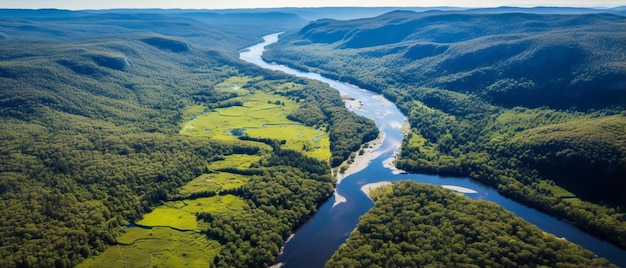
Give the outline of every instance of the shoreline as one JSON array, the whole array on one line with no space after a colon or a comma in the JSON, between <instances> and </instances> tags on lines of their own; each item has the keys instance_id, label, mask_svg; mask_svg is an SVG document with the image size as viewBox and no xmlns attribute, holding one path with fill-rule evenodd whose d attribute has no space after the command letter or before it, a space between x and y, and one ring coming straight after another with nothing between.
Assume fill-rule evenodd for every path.
<instances>
[{"instance_id":1,"label":"shoreline","mask_svg":"<svg viewBox=\"0 0 626 268\"><path fill-rule=\"evenodd\" d=\"M336 184L340 184L343 179L364 169L369 165L372 160L378 157L381 153L374 152L379 148L380 148L385 138L385 133L381 132L377 138L371 141L367 142L368 146L367 148L363 148L364 152L365 153L361 154L357 151L352 163L348 165L347 162L347 161L343 163L339 166L347 165L349 166L343 173L337 172L335 174L336 180L337 178Z\"/></svg>"},{"instance_id":2,"label":"shoreline","mask_svg":"<svg viewBox=\"0 0 626 268\"><path fill-rule=\"evenodd\" d=\"M397 150L393 153L391 157L383 161L383 166L388 169L392 170L392 174L396 175L401 174L406 174L407 172L396 167L394 162L398 157L398 156L401 152L402 147L400 145ZM410 132L410 126L408 120L406 120L401 124L400 128L402 132L404 140L407 137Z\"/></svg>"},{"instance_id":3,"label":"shoreline","mask_svg":"<svg viewBox=\"0 0 626 268\"><path fill-rule=\"evenodd\" d=\"M452 185L441 185L441 187L460 193L465 194L473 194L478 193L476 190L464 187Z\"/></svg>"},{"instance_id":4,"label":"shoreline","mask_svg":"<svg viewBox=\"0 0 626 268\"><path fill-rule=\"evenodd\" d=\"M336 189L335 188L334 193L335 201L332 206L332 208L333 208L338 205L342 203L347 202L347 199L343 196L338 193Z\"/></svg>"},{"instance_id":5,"label":"shoreline","mask_svg":"<svg viewBox=\"0 0 626 268\"><path fill-rule=\"evenodd\" d=\"M370 183L364 185L361 187L361 191L367 195L370 200L372 199L370 195L370 192L373 190L384 187L385 186L390 185L393 183L390 181L382 181L378 182Z\"/></svg>"}]
</instances>

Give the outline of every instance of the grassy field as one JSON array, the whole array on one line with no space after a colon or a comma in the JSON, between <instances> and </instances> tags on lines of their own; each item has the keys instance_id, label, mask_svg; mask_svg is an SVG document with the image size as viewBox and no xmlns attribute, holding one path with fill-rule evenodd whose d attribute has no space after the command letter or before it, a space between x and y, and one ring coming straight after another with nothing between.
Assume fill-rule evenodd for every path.
<instances>
[{"instance_id":1,"label":"grassy field","mask_svg":"<svg viewBox=\"0 0 626 268\"><path fill-rule=\"evenodd\" d=\"M195 217L193 214L183 210L165 205L156 208L151 212L145 215L142 220L138 221L137 224L144 226L156 227L157 226L166 227L170 227L181 230L196 230L197 227Z\"/></svg>"},{"instance_id":2,"label":"grassy field","mask_svg":"<svg viewBox=\"0 0 626 268\"><path fill-rule=\"evenodd\" d=\"M232 195L225 195L223 196L216 196L204 198L200 198L193 200L185 200L186 206L182 208L182 210L191 213L195 214L196 213L207 212L215 214L224 213L231 213L243 210L247 206L245 201L239 197Z\"/></svg>"},{"instance_id":3,"label":"grassy field","mask_svg":"<svg viewBox=\"0 0 626 268\"><path fill-rule=\"evenodd\" d=\"M219 195L210 197L167 202L144 216L143 219L137 222L138 225L150 227L170 227L178 230L193 231L198 231L195 215L202 212L217 213L229 213L244 210L245 202L242 198L231 195L227 195L221 196Z\"/></svg>"},{"instance_id":4,"label":"grassy field","mask_svg":"<svg viewBox=\"0 0 626 268\"><path fill-rule=\"evenodd\" d=\"M299 124L289 120L285 117L296 107L296 103L283 97L263 92L256 92L256 93L236 98L243 101L243 106L235 106L224 108L217 108L213 112L203 113L196 116L195 119L185 123L181 134L186 135L208 137L224 140L232 140L238 138L231 134L231 130L238 129L247 129L262 128L268 124L278 125L281 124Z\"/></svg>"},{"instance_id":5,"label":"grassy field","mask_svg":"<svg viewBox=\"0 0 626 268\"><path fill-rule=\"evenodd\" d=\"M109 248L99 256L90 259L80 265L80 267L208 267L221 248L220 244L216 241L209 240L199 232L201 228L196 221L195 214L201 212L218 213L235 213L243 210L246 205L244 199L231 195L224 195L198 199L169 202L156 208L136 224L149 227L147 228L133 227L127 228L125 233L117 237L118 245Z\"/></svg>"},{"instance_id":6,"label":"grassy field","mask_svg":"<svg viewBox=\"0 0 626 268\"><path fill-rule=\"evenodd\" d=\"M201 192L213 191L217 191L237 188L242 186L248 181L247 177L242 175L223 172L218 173L206 174L201 175L185 185L179 191L179 193L184 194L189 194Z\"/></svg>"},{"instance_id":7,"label":"grassy field","mask_svg":"<svg viewBox=\"0 0 626 268\"><path fill-rule=\"evenodd\" d=\"M222 140L237 140L237 134L246 134L253 137L258 137L285 140L284 148L305 151L308 156L327 161L330 157L330 144L328 136L324 130L315 129L287 119L287 115L299 107L298 103L285 97L269 92L274 91L287 92L296 88L292 82L273 86L267 86L260 90L250 91L241 87L253 78L245 77L231 77L216 86L221 89L236 92L240 96L232 100L242 101L243 105L223 108L217 108L206 113L203 106L189 106L185 112L185 117L190 120L182 124L181 135L205 137Z\"/></svg>"},{"instance_id":8,"label":"grassy field","mask_svg":"<svg viewBox=\"0 0 626 268\"><path fill-rule=\"evenodd\" d=\"M135 228L128 228L125 233L118 237L118 241L120 245L110 247L100 255L94 258L89 259L77 267L208 267L221 248L218 242L209 240L202 234L195 232L181 232L165 227L156 227L151 229Z\"/></svg>"},{"instance_id":9,"label":"grassy field","mask_svg":"<svg viewBox=\"0 0 626 268\"><path fill-rule=\"evenodd\" d=\"M247 94L248 90L242 88L245 84L249 82L253 78L246 76L233 76L220 83L215 86L215 90L216 89L221 92L233 92L241 95L242 94Z\"/></svg>"},{"instance_id":10,"label":"grassy field","mask_svg":"<svg viewBox=\"0 0 626 268\"><path fill-rule=\"evenodd\" d=\"M262 157L261 155L253 155L238 154L230 155L223 157L226 159L212 162L207 166L211 170L217 170L225 168L232 168L245 169L249 168L251 163L255 163L259 161Z\"/></svg>"}]
</instances>

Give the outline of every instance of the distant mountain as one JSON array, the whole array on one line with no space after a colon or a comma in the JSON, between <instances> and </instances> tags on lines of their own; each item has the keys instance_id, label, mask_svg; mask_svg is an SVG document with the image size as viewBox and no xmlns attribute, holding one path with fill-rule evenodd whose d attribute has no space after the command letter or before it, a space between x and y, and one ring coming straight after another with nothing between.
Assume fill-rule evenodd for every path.
<instances>
[{"instance_id":1,"label":"distant mountain","mask_svg":"<svg viewBox=\"0 0 626 268\"><path fill-rule=\"evenodd\" d=\"M220 33L213 32L209 34L208 31L220 31L222 37L212 40L221 44L215 47L224 47L225 42L220 42L234 37L244 40L260 40L259 36L282 31L296 30L306 25L308 21L293 13L273 11L248 13L249 12L221 12L205 10L164 9L123 9L71 11L67 10L49 9L34 10L30 9L0 9L0 18L27 18L27 20L64 22L63 28L73 24L77 28L57 29L43 29L40 25L31 27L27 25L23 25L14 31L15 35L21 34L24 29L27 35L37 32L41 34L48 33L55 37L62 37L65 32L71 32L73 37L80 33L94 36L109 32L115 27L120 32L143 30L160 30L162 34L181 36L191 38L202 39L201 35L220 35ZM238 48L242 48L251 42L241 42ZM191 31L183 28L192 25L195 29ZM71 21L76 18L81 18L80 24ZM0 27L0 39L7 36L3 36ZM17 24L29 22L13 21ZM225 32L231 36L224 36ZM78 28L85 27L82 31Z\"/></svg>"},{"instance_id":2,"label":"distant mountain","mask_svg":"<svg viewBox=\"0 0 626 268\"><path fill-rule=\"evenodd\" d=\"M542 6L527 8L520 7L502 6L503 7L490 8L486 8L470 9L466 11L467 13L484 14L492 14L515 13L538 14L568 14L572 15L579 14L608 13L613 13L618 10L614 8L595 8L573 7L560 7Z\"/></svg>"},{"instance_id":3,"label":"distant mountain","mask_svg":"<svg viewBox=\"0 0 626 268\"><path fill-rule=\"evenodd\" d=\"M217 12L223 14L236 13L282 12L295 14L309 21L327 18L339 20L350 20L364 18L372 18L397 10L404 10L418 12L435 11L458 12L481 14L523 13L532 14L580 14L603 13L620 13L620 7L612 8L587 8L565 7L534 7L528 8L503 6L503 7L469 9L465 8L446 6L439 6L435 7L330 7L308 8L278 8L246 9L212 10L210 12ZM621 11L624 11L623 6Z\"/></svg>"},{"instance_id":4,"label":"distant mountain","mask_svg":"<svg viewBox=\"0 0 626 268\"><path fill-rule=\"evenodd\" d=\"M35 18L48 17L77 16L83 13L74 11L57 9L36 9L38 10L32 9L0 9L0 17L26 18Z\"/></svg>"},{"instance_id":5,"label":"distant mountain","mask_svg":"<svg viewBox=\"0 0 626 268\"><path fill-rule=\"evenodd\" d=\"M407 171L471 177L495 186L505 195L563 218L592 233L626 248L625 216L626 200L622 189L626 189L626 139L623 132L626 121L626 18L617 11L561 8L542 8L524 9L504 8L460 11L393 11L377 17L345 21L326 19L313 21L298 32L281 36L281 40L267 49L264 55L265 60L315 72L381 93L394 102L406 115L411 128L404 141L396 166Z\"/></svg>"},{"instance_id":6,"label":"distant mountain","mask_svg":"<svg viewBox=\"0 0 626 268\"><path fill-rule=\"evenodd\" d=\"M345 21L324 19L315 21L303 28L296 34L286 37L285 41L297 47L309 44L328 44L334 48L346 50L346 55L356 53L362 60L375 61L383 57L391 59L397 65L388 66L390 75L386 77L395 81L442 87L456 91L470 91L495 104L511 107L521 105L529 107L548 106L559 108L573 107L586 108L626 104L626 70L623 50L626 37L626 16L603 13L579 15L510 13L502 14L474 14L466 12L453 12L433 11L417 13L410 11L394 11L374 18ZM504 86L503 81L518 81Z\"/></svg>"},{"instance_id":7,"label":"distant mountain","mask_svg":"<svg viewBox=\"0 0 626 268\"><path fill-rule=\"evenodd\" d=\"M245 13L246 12L236 13L220 13L212 12L187 12L175 14L178 16L195 19L228 32L235 32L239 33L250 32L250 34L258 33L266 34L283 31L296 30L306 25L308 21L293 13L279 12Z\"/></svg>"},{"instance_id":8,"label":"distant mountain","mask_svg":"<svg viewBox=\"0 0 626 268\"><path fill-rule=\"evenodd\" d=\"M56 40L75 41L86 38L105 38L109 35L128 34L128 37L136 37L140 38L142 34L157 33L164 35L182 37L207 46L218 47L225 52L229 48L243 47L259 37L245 34L237 35L228 35L217 26L209 26L191 18L177 17L164 14L150 13L127 14L121 13L114 13L94 14L83 11L43 10L23 10L15 12L0 9L0 32L4 34L6 39L41 39L52 38ZM15 19L33 13L31 17L23 19Z\"/></svg>"}]
</instances>

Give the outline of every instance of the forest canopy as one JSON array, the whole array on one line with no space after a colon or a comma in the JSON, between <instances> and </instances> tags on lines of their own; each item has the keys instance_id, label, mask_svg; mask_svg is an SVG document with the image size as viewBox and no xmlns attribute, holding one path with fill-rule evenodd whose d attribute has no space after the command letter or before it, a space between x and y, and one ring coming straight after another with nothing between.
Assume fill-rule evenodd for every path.
<instances>
[{"instance_id":1,"label":"forest canopy","mask_svg":"<svg viewBox=\"0 0 626 268\"><path fill-rule=\"evenodd\" d=\"M315 72L381 93L394 102L408 118L411 129L403 143L396 166L407 171L445 175L468 176L495 186L505 195L575 223L579 227L626 249L625 196L622 189L626 189L626 145L623 132L626 119L626 59L622 51L625 38L626 18L619 14L553 14L531 11L500 14L491 10L424 12L396 11L372 18L342 21L329 19L314 21L297 32L283 35L279 42L269 47L264 56L267 60Z\"/></svg>"},{"instance_id":2,"label":"forest canopy","mask_svg":"<svg viewBox=\"0 0 626 268\"><path fill-rule=\"evenodd\" d=\"M129 265L124 256L108 253L127 246L126 257L159 265L185 266L197 261L204 265L235 266L266 266L271 264L288 235L305 222L332 193L334 180L330 167L331 159L318 159L306 155L304 150L287 149L284 140L253 136L224 140L181 134L181 126L189 117L227 107L244 106L237 97L259 91L280 98L287 98L279 85L292 84L298 101L293 111L291 124L325 132L319 136L330 140L330 150L319 155L332 155L333 162L341 162L364 141L377 136L377 130L372 121L348 112L338 93L325 85L260 69L237 60L238 49L253 43L270 28L259 27L255 32L227 33L197 20L162 14L102 14L86 12L58 12L42 10L20 18L0 17L0 186L0 267L73 267L88 259L87 266ZM216 85L233 78L257 77L238 92L226 93ZM201 247L164 249L156 246L173 243L198 243ZM311 121L303 116L310 107L324 115ZM146 254L145 245L159 254ZM139 227L136 223L151 225Z\"/></svg>"},{"instance_id":3,"label":"forest canopy","mask_svg":"<svg viewBox=\"0 0 626 268\"><path fill-rule=\"evenodd\" d=\"M608 260L597 258L593 253L565 240L543 232L537 227L526 222L495 204L486 201L474 200L440 187L407 181L394 184L385 188L376 190L372 194L376 206L360 218L357 228L353 231L345 244L341 246L327 263L325 267L415 267L430 266L453 267L484 267L505 266L534 267L538 266L559 267L575 266L596 267L610 267Z\"/></svg>"}]
</instances>

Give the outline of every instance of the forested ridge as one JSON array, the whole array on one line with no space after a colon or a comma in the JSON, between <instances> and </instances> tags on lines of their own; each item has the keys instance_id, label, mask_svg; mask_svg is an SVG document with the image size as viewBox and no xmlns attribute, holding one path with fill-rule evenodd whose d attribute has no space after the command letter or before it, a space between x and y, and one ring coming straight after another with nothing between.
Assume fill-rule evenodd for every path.
<instances>
[{"instance_id":1,"label":"forested ridge","mask_svg":"<svg viewBox=\"0 0 626 268\"><path fill-rule=\"evenodd\" d=\"M174 202L198 202L210 197L235 199L242 208L234 213L193 213L199 223L197 233L204 236L203 240L219 242L213 263L221 266L265 266L271 264L288 235L314 213L318 206L332 194L334 180L328 164L344 160L357 143L375 138L378 133L373 123L346 111L338 93L327 86L259 69L236 59L237 50L254 42L271 28L258 27L256 34L224 32L197 20L166 14L97 14L78 12L41 10L13 18L0 16L0 196L0 267L72 267L103 252L112 245L124 245L120 237L143 231L125 227L164 205ZM282 149L280 141L255 139L225 141L179 134L187 107L196 106L207 110L236 105L237 94L227 94L215 89L216 85L235 75L259 78L244 87L252 92L259 83L266 87L287 83L299 84L300 115L295 110L292 118L307 125L321 127L330 133L333 158L322 161L306 156L301 151ZM199 176L217 173L244 179L241 186L181 194L180 189ZM228 167L213 171L211 164L236 156L254 159L246 168ZM319 108L323 115L313 120L306 119L307 107ZM154 232L190 236L183 230L154 228ZM171 259L182 260L189 257L186 253ZM343 132L341 124L355 126Z\"/></svg>"},{"instance_id":2,"label":"forested ridge","mask_svg":"<svg viewBox=\"0 0 626 268\"><path fill-rule=\"evenodd\" d=\"M625 96L626 59L622 53L625 39L626 19L618 14L482 14L478 12L422 12L396 11L373 18L343 21L325 19L312 22L298 32L284 36L263 55L268 60L316 72L381 93L396 103L408 118L411 127L395 166L409 171L447 175L469 176L496 186L504 194L571 222L579 227L622 247L626 247L626 200L622 189L626 189Z\"/></svg>"},{"instance_id":3,"label":"forested ridge","mask_svg":"<svg viewBox=\"0 0 626 268\"><path fill-rule=\"evenodd\" d=\"M329 267L418 267L425 266L448 267L498 267L502 266L527 267L545 266L552 267L609 267L613 266L605 259L597 258L593 253L565 240L546 233L493 203L480 200L473 200L441 187L406 181L376 190L372 193L375 204L374 208L361 217L358 225L347 240L325 265Z\"/></svg>"}]
</instances>

